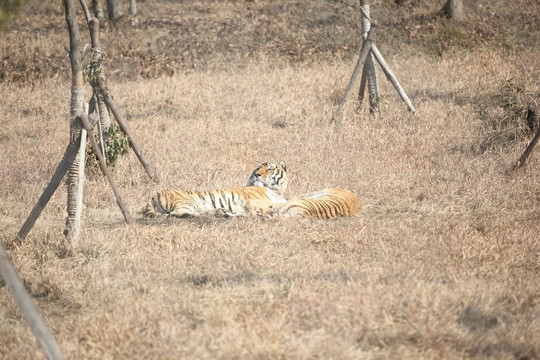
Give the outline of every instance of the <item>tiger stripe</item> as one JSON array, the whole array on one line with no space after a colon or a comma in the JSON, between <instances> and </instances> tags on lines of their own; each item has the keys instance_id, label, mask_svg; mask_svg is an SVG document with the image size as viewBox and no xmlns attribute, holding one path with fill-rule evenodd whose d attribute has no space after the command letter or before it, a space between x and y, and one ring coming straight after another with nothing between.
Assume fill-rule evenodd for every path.
<instances>
[{"instance_id":1,"label":"tiger stripe","mask_svg":"<svg viewBox=\"0 0 540 360\"><path fill-rule=\"evenodd\" d=\"M285 198L281 194L285 191L287 184L287 176L284 162L267 162L259 164L248 180L248 186L210 191L189 191L169 189L159 191L142 210L143 216L153 218L174 216L176 217L210 215L223 214L229 216L242 216L252 214L265 214L275 207L286 202Z\"/></svg>"},{"instance_id":2,"label":"tiger stripe","mask_svg":"<svg viewBox=\"0 0 540 360\"><path fill-rule=\"evenodd\" d=\"M308 217L314 217L322 219L330 219L340 217L348 217L353 216L358 213L361 207L361 201L356 195L346 190L339 188L329 188L288 201L269 212L268 216L276 216L291 217L295 216Z\"/></svg>"}]
</instances>

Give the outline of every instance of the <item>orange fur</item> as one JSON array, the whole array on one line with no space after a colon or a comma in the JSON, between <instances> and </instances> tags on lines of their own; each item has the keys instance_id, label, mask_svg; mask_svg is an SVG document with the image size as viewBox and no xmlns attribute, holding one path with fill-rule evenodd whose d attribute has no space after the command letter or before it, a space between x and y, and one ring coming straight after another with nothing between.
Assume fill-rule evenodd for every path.
<instances>
[{"instance_id":1,"label":"orange fur","mask_svg":"<svg viewBox=\"0 0 540 360\"><path fill-rule=\"evenodd\" d=\"M267 162L258 165L248 180L249 186L238 187L211 191L189 191L169 189L159 191L144 208L142 212L143 216L152 218L173 216L177 217L211 215L239 216L254 215L264 215L273 208L286 201L282 194L287 185L287 175L285 169L285 163Z\"/></svg>"},{"instance_id":2,"label":"orange fur","mask_svg":"<svg viewBox=\"0 0 540 360\"><path fill-rule=\"evenodd\" d=\"M285 217L301 216L302 217L315 217L323 219L329 219L339 217L349 217L354 215L360 211L361 205L360 199L354 194L346 190L339 188L329 188L288 201L281 205L273 209L269 212L269 216L275 216L277 215Z\"/></svg>"}]
</instances>

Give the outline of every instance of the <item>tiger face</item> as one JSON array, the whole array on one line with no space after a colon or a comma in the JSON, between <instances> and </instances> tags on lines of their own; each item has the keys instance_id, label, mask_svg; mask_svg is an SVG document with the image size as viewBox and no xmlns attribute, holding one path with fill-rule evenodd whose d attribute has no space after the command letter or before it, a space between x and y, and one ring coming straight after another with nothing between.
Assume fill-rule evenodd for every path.
<instances>
[{"instance_id":1,"label":"tiger face","mask_svg":"<svg viewBox=\"0 0 540 360\"><path fill-rule=\"evenodd\" d=\"M284 161L278 162L270 162L258 163L258 167L253 172L249 178L248 183L250 186L263 187L270 189L279 194L283 194L287 188L288 180L286 172L286 165Z\"/></svg>"}]
</instances>

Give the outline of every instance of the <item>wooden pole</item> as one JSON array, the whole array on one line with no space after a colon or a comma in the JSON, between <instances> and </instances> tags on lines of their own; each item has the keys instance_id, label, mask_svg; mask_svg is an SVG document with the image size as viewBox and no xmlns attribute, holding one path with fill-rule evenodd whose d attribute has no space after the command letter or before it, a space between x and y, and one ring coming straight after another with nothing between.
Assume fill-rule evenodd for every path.
<instances>
[{"instance_id":1,"label":"wooden pole","mask_svg":"<svg viewBox=\"0 0 540 360\"><path fill-rule=\"evenodd\" d=\"M110 110L113 114L123 132L128 136L130 144L136 155L143 166L152 179L155 180L157 179L156 171L144 155L141 148L134 138L126 122L122 116L111 95L109 91L103 81L98 77L99 87L105 103Z\"/></svg>"},{"instance_id":2,"label":"wooden pole","mask_svg":"<svg viewBox=\"0 0 540 360\"><path fill-rule=\"evenodd\" d=\"M358 61L356 65L343 97L339 104L338 108L331 118L331 123L335 123L341 113L343 107L350 93L354 83L359 74L363 67L369 53L372 45L375 32L378 24L374 21L366 39L363 44Z\"/></svg>"},{"instance_id":3,"label":"wooden pole","mask_svg":"<svg viewBox=\"0 0 540 360\"><path fill-rule=\"evenodd\" d=\"M358 99L359 105L361 105L365 96L366 89L367 77L365 69L364 70L361 77L359 91L358 95Z\"/></svg>"},{"instance_id":4,"label":"wooden pole","mask_svg":"<svg viewBox=\"0 0 540 360\"><path fill-rule=\"evenodd\" d=\"M397 79L392 72L390 68L382 56L375 44L372 44L371 51L380 65L387 78L392 84L402 99L407 105L411 112L416 113L416 109L415 108Z\"/></svg>"},{"instance_id":5,"label":"wooden pole","mask_svg":"<svg viewBox=\"0 0 540 360\"><path fill-rule=\"evenodd\" d=\"M517 162L514 167L514 171L522 167L525 163L527 159L536 145L540 139L540 127L539 125L535 135L527 147L525 151Z\"/></svg>"},{"instance_id":6,"label":"wooden pole","mask_svg":"<svg viewBox=\"0 0 540 360\"><path fill-rule=\"evenodd\" d=\"M57 360L64 359L60 350L49 330L42 319L24 285L10 261L8 255L0 244L0 274L18 305L38 342L40 344L48 359L53 360Z\"/></svg>"},{"instance_id":7,"label":"wooden pole","mask_svg":"<svg viewBox=\"0 0 540 360\"><path fill-rule=\"evenodd\" d=\"M25 239L43 210L54 193L68 169L75 159L77 155L77 150L80 144L80 138L75 141L70 142L64 154L62 159L56 169L51 180L43 192L41 196L29 215L27 219L19 231L14 241L19 244Z\"/></svg>"},{"instance_id":8,"label":"wooden pole","mask_svg":"<svg viewBox=\"0 0 540 360\"><path fill-rule=\"evenodd\" d=\"M102 169L108 180L115 196L118 204L127 223L131 225L135 223L134 222L128 210L123 201L119 191L108 169L104 158L100 151L99 146L97 142L93 136L89 136L90 141L92 145L93 149L97 156L101 165ZM88 133L91 133L92 126L84 114L79 117L84 127Z\"/></svg>"}]
</instances>

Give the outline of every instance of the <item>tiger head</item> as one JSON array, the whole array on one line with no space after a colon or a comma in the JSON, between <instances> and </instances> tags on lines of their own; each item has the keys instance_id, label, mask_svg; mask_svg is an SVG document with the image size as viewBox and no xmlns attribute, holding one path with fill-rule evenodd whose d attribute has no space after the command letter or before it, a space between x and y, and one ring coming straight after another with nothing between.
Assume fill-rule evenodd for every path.
<instances>
[{"instance_id":1,"label":"tiger head","mask_svg":"<svg viewBox=\"0 0 540 360\"><path fill-rule=\"evenodd\" d=\"M250 186L265 187L279 194L283 194L287 188L288 180L286 172L286 165L284 161L279 162L270 162L258 163L258 167L253 172L249 178L248 183Z\"/></svg>"}]
</instances>

